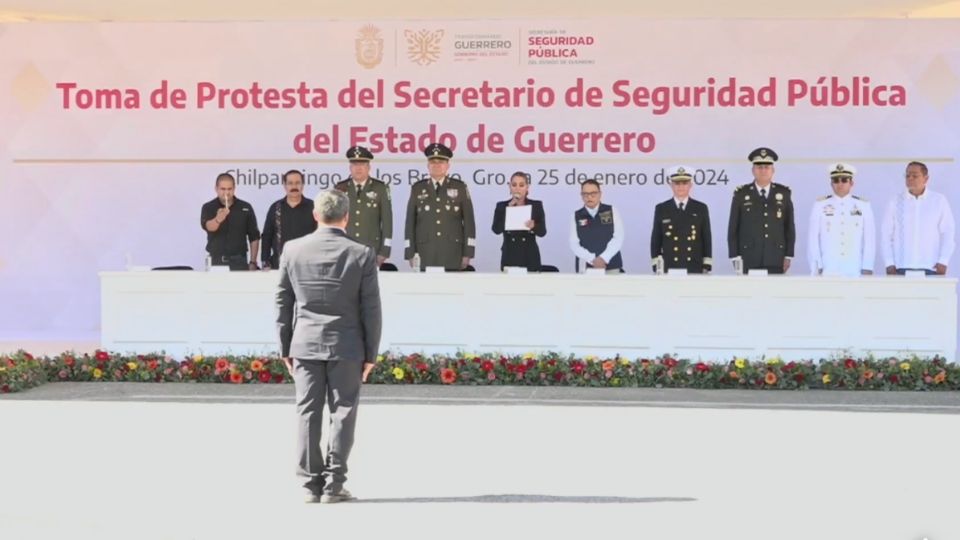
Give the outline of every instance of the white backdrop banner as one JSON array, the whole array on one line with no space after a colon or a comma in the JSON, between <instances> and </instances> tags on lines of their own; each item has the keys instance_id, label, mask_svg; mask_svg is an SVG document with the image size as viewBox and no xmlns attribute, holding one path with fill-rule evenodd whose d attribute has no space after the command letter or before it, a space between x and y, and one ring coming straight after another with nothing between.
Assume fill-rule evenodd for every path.
<instances>
[{"instance_id":1,"label":"white backdrop banner","mask_svg":"<svg viewBox=\"0 0 960 540\"><path fill-rule=\"evenodd\" d=\"M798 236L794 273L806 274L807 217L814 199L830 192L827 166L840 160L858 167L855 192L872 202L879 220L887 201L902 190L905 163L918 158L931 166L931 186L956 202L960 132L960 20L671 21L624 18L612 20L518 20L180 24L24 24L0 26L0 78L0 212L7 240L0 254L0 339L97 339L99 322L97 272L133 265L203 265L205 235L199 224L200 205L214 196L215 175L228 170L238 178L238 196L252 203L262 225L268 204L282 196L281 173L292 168L305 172L309 197L347 176L346 148L357 143L374 151L373 174L392 184L397 247L403 245L403 218L410 184L427 172L421 148L435 140L454 148L451 172L467 182L475 203L478 232L476 266L481 272L498 270L500 241L490 230L495 201L506 199L509 174L520 169L533 177L532 196L545 202L548 234L540 243L544 262L572 272L574 260L567 247L568 224L580 202L577 183L595 177L603 186L603 200L619 209L627 228L623 255L627 272L648 273L653 206L670 197L663 170L679 163L696 169L693 196L710 205L717 273L733 272L726 260L726 227L733 188L751 180L747 153L764 145L780 153L774 180L793 188ZM402 251L395 248L392 260L400 266Z\"/></svg>"}]
</instances>

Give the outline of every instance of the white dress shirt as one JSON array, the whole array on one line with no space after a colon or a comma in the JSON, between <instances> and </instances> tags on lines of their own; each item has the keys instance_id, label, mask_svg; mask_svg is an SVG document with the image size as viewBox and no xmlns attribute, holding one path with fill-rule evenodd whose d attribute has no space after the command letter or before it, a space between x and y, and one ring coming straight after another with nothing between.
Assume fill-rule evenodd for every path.
<instances>
[{"instance_id":1,"label":"white dress shirt","mask_svg":"<svg viewBox=\"0 0 960 540\"><path fill-rule=\"evenodd\" d=\"M576 218L572 220L570 232L569 243L571 249L581 262L580 269L585 264L591 263L598 256L608 263L621 249L623 244L625 228L615 208L611 207L611 211L613 215L613 221L614 231L612 237L603 253L599 254L595 254L591 253L581 246L577 230L577 223ZM593 209L583 207L590 214L591 218L595 218L599 209L599 205Z\"/></svg>"},{"instance_id":2,"label":"white dress shirt","mask_svg":"<svg viewBox=\"0 0 960 540\"><path fill-rule=\"evenodd\" d=\"M918 198L907 191L900 194L888 204L881 229L881 246L884 266L893 266L899 269L933 269L936 263L948 265L955 248L955 223L947 198L939 193L927 189Z\"/></svg>"},{"instance_id":3,"label":"white dress shirt","mask_svg":"<svg viewBox=\"0 0 960 540\"><path fill-rule=\"evenodd\" d=\"M807 254L812 274L848 276L859 276L864 270L872 272L875 258L876 244L874 215L870 203L851 195L843 197L833 195L816 201L811 209L808 232L808 245Z\"/></svg>"}]
</instances>

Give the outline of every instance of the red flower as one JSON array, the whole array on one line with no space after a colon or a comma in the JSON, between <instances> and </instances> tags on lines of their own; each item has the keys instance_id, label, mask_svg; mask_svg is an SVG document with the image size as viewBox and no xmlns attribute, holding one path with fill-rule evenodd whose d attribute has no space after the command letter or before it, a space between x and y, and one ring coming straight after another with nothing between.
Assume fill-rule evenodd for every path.
<instances>
[{"instance_id":1,"label":"red flower","mask_svg":"<svg viewBox=\"0 0 960 540\"><path fill-rule=\"evenodd\" d=\"M259 381L262 383L269 383L271 379L271 374L267 371L260 371L258 375Z\"/></svg>"},{"instance_id":2,"label":"red flower","mask_svg":"<svg viewBox=\"0 0 960 540\"><path fill-rule=\"evenodd\" d=\"M221 357L216 360L215 364L215 368L218 373L228 368L229 363L227 359Z\"/></svg>"},{"instance_id":3,"label":"red flower","mask_svg":"<svg viewBox=\"0 0 960 540\"><path fill-rule=\"evenodd\" d=\"M274 374L273 377L275 383L279 384L284 382L284 376L281 374Z\"/></svg>"},{"instance_id":4,"label":"red flower","mask_svg":"<svg viewBox=\"0 0 960 540\"><path fill-rule=\"evenodd\" d=\"M64 358L64 364L69 367L73 367L75 364L75 358L72 356L68 356Z\"/></svg>"},{"instance_id":5,"label":"red flower","mask_svg":"<svg viewBox=\"0 0 960 540\"><path fill-rule=\"evenodd\" d=\"M535 368L537 364L536 360L532 359L528 359L530 360L527 360L525 365L526 369L530 369Z\"/></svg>"},{"instance_id":6,"label":"red flower","mask_svg":"<svg viewBox=\"0 0 960 540\"><path fill-rule=\"evenodd\" d=\"M34 358L30 353L24 353L24 356L27 361L31 361L35 359Z\"/></svg>"},{"instance_id":7,"label":"red flower","mask_svg":"<svg viewBox=\"0 0 960 540\"><path fill-rule=\"evenodd\" d=\"M152 359L147 362L148 369L151 371L155 371L156 370L158 366L158 362L156 360Z\"/></svg>"},{"instance_id":8,"label":"red flower","mask_svg":"<svg viewBox=\"0 0 960 540\"><path fill-rule=\"evenodd\" d=\"M897 384L901 381L899 381L899 377L897 374L893 374L889 376L890 383Z\"/></svg>"},{"instance_id":9,"label":"red flower","mask_svg":"<svg viewBox=\"0 0 960 540\"><path fill-rule=\"evenodd\" d=\"M583 363L577 360L575 360L570 363L571 372L572 371L578 375L583 373L584 367Z\"/></svg>"},{"instance_id":10,"label":"red flower","mask_svg":"<svg viewBox=\"0 0 960 540\"><path fill-rule=\"evenodd\" d=\"M796 366L796 362L792 361L783 366L782 370L784 373L788 373L792 371Z\"/></svg>"},{"instance_id":11,"label":"red flower","mask_svg":"<svg viewBox=\"0 0 960 540\"><path fill-rule=\"evenodd\" d=\"M240 372L230 373L230 382L234 383L235 384L239 384L243 382L243 374L239 373Z\"/></svg>"},{"instance_id":12,"label":"red flower","mask_svg":"<svg viewBox=\"0 0 960 540\"><path fill-rule=\"evenodd\" d=\"M427 371L428 369L428 365L422 362L420 362L416 364L416 369L420 371Z\"/></svg>"},{"instance_id":13,"label":"red flower","mask_svg":"<svg viewBox=\"0 0 960 540\"><path fill-rule=\"evenodd\" d=\"M849 358L848 358L844 360L844 365L846 369L855 369L856 367L856 363L853 359Z\"/></svg>"},{"instance_id":14,"label":"red flower","mask_svg":"<svg viewBox=\"0 0 960 540\"><path fill-rule=\"evenodd\" d=\"M0 393L10 393L10 388L8 385L4 384L1 388L0 386Z\"/></svg>"},{"instance_id":15,"label":"red flower","mask_svg":"<svg viewBox=\"0 0 960 540\"><path fill-rule=\"evenodd\" d=\"M441 370L441 381L445 384L451 384L455 382L457 377L456 372L452 369L446 368Z\"/></svg>"},{"instance_id":16,"label":"red flower","mask_svg":"<svg viewBox=\"0 0 960 540\"><path fill-rule=\"evenodd\" d=\"M799 383L803 382L805 377L803 373L796 373L794 376L794 380Z\"/></svg>"},{"instance_id":17,"label":"red flower","mask_svg":"<svg viewBox=\"0 0 960 540\"><path fill-rule=\"evenodd\" d=\"M502 366L504 366L508 364L508 359L504 357L501 357L499 360L499 364Z\"/></svg>"},{"instance_id":18,"label":"red flower","mask_svg":"<svg viewBox=\"0 0 960 540\"><path fill-rule=\"evenodd\" d=\"M678 365L678 361L676 359L668 357L663 360L663 364L668 368L672 369Z\"/></svg>"},{"instance_id":19,"label":"red flower","mask_svg":"<svg viewBox=\"0 0 960 540\"><path fill-rule=\"evenodd\" d=\"M101 363L105 362L109 360L109 355L106 351L97 350L95 354L95 360Z\"/></svg>"},{"instance_id":20,"label":"red flower","mask_svg":"<svg viewBox=\"0 0 960 540\"><path fill-rule=\"evenodd\" d=\"M555 366L557 362L556 361L555 359L551 359L547 361L547 365L551 367Z\"/></svg>"},{"instance_id":21,"label":"red flower","mask_svg":"<svg viewBox=\"0 0 960 540\"><path fill-rule=\"evenodd\" d=\"M562 373L558 371L553 374L553 377L555 381L559 382L563 379L563 375Z\"/></svg>"},{"instance_id":22,"label":"red flower","mask_svg":"<svg viewBox=\"0 0 960 540\"><path fill-rule=\"evenodd\" d=\"M695 369L696 371L701 373L710 371L710 366L702 362L700 362L695 365Z\"/></svg>"},{"instance_id":23,"label":"red flower","mask_svg":"<svg viewBox=\"0 0 960 540\"><path fill-rule=\"evenodd\" d=\"M491 372L495 367L493 362L488 360L484 360L481 365L481 369L486 372Z\"/></svg>"}]
</instances>

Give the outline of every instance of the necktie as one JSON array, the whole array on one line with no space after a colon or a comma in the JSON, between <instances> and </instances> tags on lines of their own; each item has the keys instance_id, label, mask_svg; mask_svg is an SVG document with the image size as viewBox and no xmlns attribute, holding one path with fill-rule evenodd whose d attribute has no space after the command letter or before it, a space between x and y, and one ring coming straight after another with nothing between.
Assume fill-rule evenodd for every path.
<instances>
[{"instance_id":1,"label":"necktie","mask_svg":"<svg viewBox=\"0 0 960 540\"><path fill-rule=\"evenodd\" d=\"M679 210L682 212L684 209L684 202L680 202L679 205Z\"/></svg>"},{"instance_id":2,"label":"necktie","mask_svg":"<svg viewBox=\"0 0 960 540\"><path fill-rule=\"evenodd\" d=\"M761 188L760 192L761 198L766 199L766 190L765 188Z\"/></svg>"}]
</instances>

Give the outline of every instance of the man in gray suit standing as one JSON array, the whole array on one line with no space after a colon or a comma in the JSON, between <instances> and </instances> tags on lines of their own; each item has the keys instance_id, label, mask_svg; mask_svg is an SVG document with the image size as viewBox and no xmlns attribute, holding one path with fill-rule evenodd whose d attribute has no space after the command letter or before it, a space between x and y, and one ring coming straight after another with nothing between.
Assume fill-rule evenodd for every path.
<instances>
[{"instance_id":1,"label":"man in gray suit standing","mask_svg":"<svg viewBox=\"0 0 960 540\"><path fill-rule=\"evenodd\" d=\"M323 191L315 202L314 216L320 224L316 232L286 243L279 264L279 284L276 296L278 315L277 321L282 359L294 379L299 420L298 450L299 454L298 475L304 478L307 502L335 503L354 499L343 486L346 480L347 462L353 443L360 388L372 369L378 352L382 320L377 271L376 254L372 249L348 238L345 233L349 217L349 198L338 190ZM320 447L324 401L329 401L331 430L325 459Z\"/></svg>"}]
</instances>

